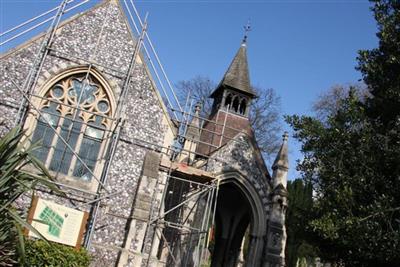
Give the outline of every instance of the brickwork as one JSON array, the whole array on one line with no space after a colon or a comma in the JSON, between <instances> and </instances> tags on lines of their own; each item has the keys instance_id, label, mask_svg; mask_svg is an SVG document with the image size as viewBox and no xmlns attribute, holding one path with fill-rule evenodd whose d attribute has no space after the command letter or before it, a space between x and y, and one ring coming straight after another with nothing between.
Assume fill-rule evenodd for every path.
<instances>
[{"instance_id":1,"label":"brickwork","mask_svg":"<svg viewBox=\"0 0 400 267\"><path fill-rule=\"evenodd\" d=\"M245 132L250 135L252 134L251 127L248 118L246 117L231 113L227 113L227 112L223 110L219 110L211 115L208 121L205 122L203 128L201 132L200 140L201 142L197 149L197 153L204 155L209 155L218 149L219 146L223 146L231 140L237 135L242 132Z\"/></svg>"},{"instance_id":2,"label":"brickwork","mask_svg":"<svg viewBox=\"0 0 400 267\"><path fill-rule=\"evenodd\" d=\"M155 238L154 227L148 224L149 220L154 219L162 206L161 199L167 179L167 173L159 170L159 162L162 155L160 147L172 142L169 119L145 64L139 58L132 72L132 79L127 88L128 93L124 99L125 121L105 185L108 191L114 194L100 202L99 210L96 222L93 226L93 235L90 251L93 257L92 266L145 266L149 256L151 266L160 266L164 265L156 257L159 239ZM132 36L121 7L116 0L103 2L85 13L74 16L61 24L38 76L37 84L33 91L34 95L44 96L43 90L54 77L75 69L86 69L92 61L91 69L103 78L111 90L116 107L122 90L130 60L134 52L135 40ZM245 179L263 210L261 219L267 221L270 215L272 195L272 181L253 138L247 118L221 112L215 114L212 120L239 130L223 129L210 123L205 125L205 129L221 133L230 138L225 138L221 141L219 137L213 139L204 130L200 140L223 146L216 150L200 147L198 152L211 155L207 166L200 167L212 177L222 177L224 173L236 172ZM23 97L15 85L22 86L31 68L44 36L40 35L23 45L1 56L0 75L0 136L11 128L16 118L18 108ZM91 212L94 205L95 192L85 192L66 188L69 200L39 189L37 195L60 204L86 211ZM205 204L203 200L193 214L189 215L194 202L190 202L182 208L184 215L188 217L188 225L200 224ZM17 201L20 208L25 210L29 205L30 197L23 197ZM263 245L262 238L269 238L264 236L257 236L252 239ZM277 233L283 227L282 222L278 225L274 224ZM90 205L82 204L88 201L92 201ZM260 232L267 233L266 227ZM260 257L254 262L262 262Z\"/></svg>"}]
</instances>

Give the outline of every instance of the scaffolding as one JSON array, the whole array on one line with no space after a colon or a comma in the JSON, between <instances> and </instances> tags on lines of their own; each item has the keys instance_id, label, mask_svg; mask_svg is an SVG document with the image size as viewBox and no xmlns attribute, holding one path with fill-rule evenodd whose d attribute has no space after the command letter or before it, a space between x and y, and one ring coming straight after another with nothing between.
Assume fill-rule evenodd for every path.
<instances>
[{"instance_id":1,"label":"scaffolding","mask_svg":"<svg viewBox=\"0 0 400 267\"><path fill-rule=\"evenodd\" d=\"M17 113L15 124L24 125L29 111L34 111L36 121L41 119L63 143L62 161L67 153L72 153L93 179L97 181L98 187L95 192L56 181L52 183L68 190L69 199L77 209L85 207L91 211L84 240L84 247L90 247L101 202L123 192L115 192L106 184L125 122L126 102L130 82L140 53L145 60L151 74L155 78L156 86L160 91L176 129L173 143L166 147L161 146L136 137L123 141L162 153L160 168L160 174L155 186L155 192L161 192L161 197L154 193L151 201L149 218L145 221L147 227L144 244L141 251L146 266L154 266L154 261L169 266L200 266L209 260L209 248L217 206L219 180L208 172L207 164L211 157L210 153L201 153L192 147L186 148L184 142L192 142L195 147L206 146L216 151L227 141L241 142L231 134L227 136L226 131L241 133L243 129L235 129L225 124L229 111L229 106L225 111L225 118L221 121L207 119L192 110L197 100L188 95L183 108L150 39L147 30L147 13L143 20L132 0L120 0L132 29L135 29L136 42L127 71L123 72L101 64L95 61L95 55L102 40L108 17L104 17L103 24L94 49L88 59L58 51L52 45L57 37L57 31L64 16L71 13L90 1L86 0L63 0L59 5L0 34L1 41L0 46L7 44L42 26L48 25L30 71L22 86L12 79L11 82L23 97ZM120 74L124 81L117 101L116 112L112 115L94 114L109 120L112 126L108 129L98 129L105 132L103 139L107 146L98 157L105 162L101 175L96 175L93 170L69 143L74 130L70 126L65 134L61 134L35 103L52 100L34 93L46 59L49 55L62 57L74 62L86 62L87 68L80 95L76 98L81 99L85 88L90 86L89 76L92 68L97 67ZM78 118L78 112L91 112L80 107L79 102L75 105L56 102L72 109L73 113L69 119L73 122L83 123ZM211 140L187 137L188 128L196 129L200 136L205 132L212 136ZM214 125L208 129L202 127L206 123ZM54 173L56 179L60 174L59 167ZM215 161L225 161L218 158L211 158ZM135 199L132 205L137 205ZM191 122L198 121L197 125ZM88 123L83 127L89 127Z\"/></svg>"}]
</instances>

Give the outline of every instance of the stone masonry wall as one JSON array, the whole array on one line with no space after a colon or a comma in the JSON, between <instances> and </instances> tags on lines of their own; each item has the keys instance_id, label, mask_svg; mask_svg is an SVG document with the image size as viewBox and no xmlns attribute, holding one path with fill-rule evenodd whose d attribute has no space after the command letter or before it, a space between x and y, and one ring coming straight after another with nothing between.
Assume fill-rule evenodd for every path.
<instances>
[{"instance_id":1,"label":"stone masonry wall","mask_svg":"<svg viewBox=\"0 0 400 267\"><path fill-rule=\"evenodd\" d=\"M141 174L144 157L148 150L152 150L163 144L166 127L162 122L164 114L155 90L144 65L139 62L133 72L128 94L126 98L126 120L106 184L110 192L119 192L108 199L101 202L101 207L96 224L91 251L94 257L93 266L110 266L114 265L127 234L132 206L134 200L138 180ZM88 60L98 63L93 67L102 74L114 90L114 94L117 100L124 81L125 74L134 51L135 42L130 33L123 14L116 1L106 1L85 13L76 16L61 25L57 32L54 42L51 46L52 50L45 60L43 69L40 73L38 85L34 93L39 93L41 85L54 75L75 67L86 65ZM11 81L12 80L21 87L30 69L43 37L39 37L16 49L2 56L0 70L0 135L10 128L15 120L16 112L22 96ZM45 195L59 203L74 207L72 203L61 198ZM131 246L137 247L141 240L133 238ZM81 209L89 211L91 207L87 205ZM141 227L139 222L136 227ZM146 141L141 144L140 140Z\"/></svg>"},{"instance_id":2,"label":"stone masonry wall","mask_svg":"<svg viewBox=\"0 0 400 267\"><path fill-rule=\"evenodd\" d=\"M207 171L209 171L218 174L223 172L235 170L241 173L244 177L250 181L257 191L268 215L269 208L268 198L271 191L267 176L262 171L255 159L254 153L256 153L254 148L250 143L245 133L236 136L234 141L232 140L222 147L210 157L207 167Z\"/></svg>"}]
</instances>

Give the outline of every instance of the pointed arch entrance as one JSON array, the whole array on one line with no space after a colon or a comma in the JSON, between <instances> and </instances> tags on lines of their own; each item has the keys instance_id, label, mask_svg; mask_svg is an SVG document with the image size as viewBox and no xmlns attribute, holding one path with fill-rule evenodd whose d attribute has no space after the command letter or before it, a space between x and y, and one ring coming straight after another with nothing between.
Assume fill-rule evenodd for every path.
<instances>
[{"instance_id":1,"label":"pointed arch entrance","mask_svg":"<svg viewBox=\"0 0 400 267\"><path fill-rule=\"evenodd\" d=\"M266 215L260 198L254 186L245 178L237 172L223 173L220 177L221 180L217 203L214 240L214 246L211 261L211 267L230 267L237 266L242 249L245 249L244 266L260 266L262 258L262 254L264 243L264 239L266 232ZM242 242L246 232L248 228L248 235L246 235L246 242Z\"/></svg>"}]
</instances>

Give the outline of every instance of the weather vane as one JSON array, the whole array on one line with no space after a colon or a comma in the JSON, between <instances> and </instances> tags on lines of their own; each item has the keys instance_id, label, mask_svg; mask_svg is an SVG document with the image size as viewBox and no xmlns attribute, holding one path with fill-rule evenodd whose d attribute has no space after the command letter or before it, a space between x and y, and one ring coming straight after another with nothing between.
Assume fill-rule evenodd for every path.
<instances>
[{"instance_id":1,"label":"weather vane","mask_svg":"<svg viewBox=\"0 0 400 267\"><path fill-rule=\"evenodd\" d=\"M242 44L245 44L247 42L248 34L251 31L250 18L247 23L244 27L244 36L242 42Z\"/></svg>"}]
</instances>

